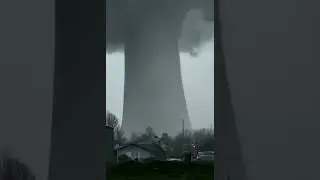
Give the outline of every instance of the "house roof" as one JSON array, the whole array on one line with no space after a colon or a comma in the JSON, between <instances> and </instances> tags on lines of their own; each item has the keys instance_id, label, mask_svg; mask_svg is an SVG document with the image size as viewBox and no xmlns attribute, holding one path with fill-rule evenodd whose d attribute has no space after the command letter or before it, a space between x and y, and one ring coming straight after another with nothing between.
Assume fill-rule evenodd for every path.
<instances>
[{"instance_id":1,"label":"house roof","mask_svg":"<svg viewBox=\"0 0 320 180\"><path fill-rule=\"evenodd\" d=\"M165 151L164 150L159 144L155 143L151 143L149 142L143 143L143 141L138 141L140 142L136 142L128 143L119 147L118 149L117 147L118 150L123 149L130 146L134 146L145 150L151 152L156 153L165 154Z\"/></svg>"}]
</instances>

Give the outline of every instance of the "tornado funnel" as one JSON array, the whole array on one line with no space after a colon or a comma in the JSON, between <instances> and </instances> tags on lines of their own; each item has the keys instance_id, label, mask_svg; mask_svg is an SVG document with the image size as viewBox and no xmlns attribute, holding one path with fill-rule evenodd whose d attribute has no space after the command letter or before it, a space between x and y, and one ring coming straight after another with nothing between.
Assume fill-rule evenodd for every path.
<instances>
[{"instance_id":1,"label":"tornado funnel","mask_svg":"<svg viewBox=\"0 0 320 180\"><path fill-rule=\"evenodd\" d=\"M166 20L156 16L147 18L140 23L128 24L125 43L125 71L124 102L122 127L127 137L133 133L144 132L147 127L152 127L157 136L165 132L174 135L182 131L182 123L184 120L185 128L187 129L191 128L186 103L181 76L178 40L180 29L176 22Z\"/></svg>"}]
</instances>

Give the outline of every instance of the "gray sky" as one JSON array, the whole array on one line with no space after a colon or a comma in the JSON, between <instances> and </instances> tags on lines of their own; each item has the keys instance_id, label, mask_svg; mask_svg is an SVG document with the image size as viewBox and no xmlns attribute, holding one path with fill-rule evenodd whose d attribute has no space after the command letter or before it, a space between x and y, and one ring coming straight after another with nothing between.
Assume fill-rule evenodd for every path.
<instances>
[{"instance_id":1,"label":"gray sky","mask_svg":"<svg viewBox=\"0 0 320 180\"><path fill-rule=\"evenodd\" d=\"M214 70L213 60L214 56L213 51L213 40L202 47L201 52L198 57L192 57L184 53L180 53L183 84L190 118L193 128L197 129L202 128L210 128L210 124L213 124L214 114L213 110L214 86L213 68ZM107 91L106 95L107 101L107 110L109 110L117 116L121 123L122 117L124 83L124 54L121 53L106 54L107 60Z\"/></svg>"}]
</instances>

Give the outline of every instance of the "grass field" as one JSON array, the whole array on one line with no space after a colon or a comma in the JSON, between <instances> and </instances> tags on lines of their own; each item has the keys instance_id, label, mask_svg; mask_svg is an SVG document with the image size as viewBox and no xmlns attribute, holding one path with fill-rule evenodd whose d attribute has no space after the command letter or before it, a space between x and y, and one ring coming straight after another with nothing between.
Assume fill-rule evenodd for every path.
<instances>
[{"instance_id":1,"label":"grass field","mask_svg":"<svg viewBox=\"0 0 320 180\"><path fill-rule=\"evenodd\" d=\"M139 163L135 163L131 162L110 168L107 169L107 174L108 180L213 180L213 163L197 163L187 164L176 162L154 162L145 164Z\"/></svg>"}]
</instances>

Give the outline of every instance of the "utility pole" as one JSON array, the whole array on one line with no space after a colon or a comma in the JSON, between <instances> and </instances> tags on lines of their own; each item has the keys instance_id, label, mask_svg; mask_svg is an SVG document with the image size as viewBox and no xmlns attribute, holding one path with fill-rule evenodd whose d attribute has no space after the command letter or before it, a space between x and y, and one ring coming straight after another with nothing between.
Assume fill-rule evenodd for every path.
<instances>
[{"instance_id":1,"label":"utility pole","mask_svg":"<svg viewBox=\"0 0 320 180\"><path fill-rule=\"evenodd\" d=\"M186 153L185 152L185 130L184 123L184 119L182 119L182 154Z\"/></svg>"},{"instance_id":2,"label":"utility pole","mask_svg":"<svg viewBox=\"0 0 320 180\"><path fill-rule=\"evenodd\" d=\"M182 131L183 139L185 136L185 130L184 123L184 119L182 119Z\"/></svg>"}]
</instances>

